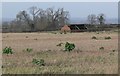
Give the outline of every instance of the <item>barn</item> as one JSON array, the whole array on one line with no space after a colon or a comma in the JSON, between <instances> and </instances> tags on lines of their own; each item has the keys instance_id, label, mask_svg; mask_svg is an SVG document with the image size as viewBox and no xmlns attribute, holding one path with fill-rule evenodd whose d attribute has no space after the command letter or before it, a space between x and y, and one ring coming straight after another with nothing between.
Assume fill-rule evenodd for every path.
<instances>
[{"instance_id":1,"label":"barn","mask_svg":"<svg viewBox=\"0 0 120 76\"><path fill-rule=\"evenodd\" d=\"M71 30L71 32L82 32L87 31L87 29L86 24L70 24L69 27Z\"/></svg>"}]
</instances>

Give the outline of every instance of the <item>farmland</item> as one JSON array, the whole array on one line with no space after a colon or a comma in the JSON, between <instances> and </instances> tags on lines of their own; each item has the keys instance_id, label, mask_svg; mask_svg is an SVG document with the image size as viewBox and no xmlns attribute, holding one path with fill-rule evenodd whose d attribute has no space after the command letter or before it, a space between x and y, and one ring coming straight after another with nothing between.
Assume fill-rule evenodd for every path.
<instances>
[{"instance_id":1,"label":"farmland","mask_svg":"<svg viewBox=\"0 0 120 76\"><path fill-rule=\"evenodd\" d=\"M38 33L40 32L34 33L3 33L2 36L2 49L4 49L6 47L11 47L13 51L13 54L7 54L9 55L3 54L2 57L3 57L2 64L2 73L5 74L50 74L48 73L57 74L117 74L118 72L118 32L110 31L108 32L89 32L73 33L61 34L57 32L57 33L50 32L48 33ZM74 43L75 45L75 49L70 52L65 52L64 49L64 44L67 42ZM36 60L43 59L45 64L44 66L40 66L32 63L33 59L38 59ZM55 46L59 44L60 43L64 43L60 46ZM26 51L27 48L31 49L30 51Z\"/></svg>"}]
</instances>

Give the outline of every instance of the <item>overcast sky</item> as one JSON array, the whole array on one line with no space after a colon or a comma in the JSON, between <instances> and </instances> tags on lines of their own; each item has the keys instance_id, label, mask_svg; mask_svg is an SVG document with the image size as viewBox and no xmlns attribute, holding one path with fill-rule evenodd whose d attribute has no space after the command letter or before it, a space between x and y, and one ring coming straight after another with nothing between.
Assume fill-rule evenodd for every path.
<instances>
[{"instance_id":1,"label":"overcast sky","mask_svg":"<svg viewBox=\"0 0 120 76\"><path fill-rule=\"evenodd\" d=\"M90 14L94 14L98 15L99 13L103 13L105 14L107 18L117 18L118 16L118 3L116 2L73 2L75 3L71 2L3 2L2 5L2 18L15 18L16 15L19 11L24 10L28 10L29 7L36 6L40 8L45 9L50 7L54 7L55 9L59 8L63 8L68 11L69 11L71 18L85 18Z\"/></svg>"}]
</instances>

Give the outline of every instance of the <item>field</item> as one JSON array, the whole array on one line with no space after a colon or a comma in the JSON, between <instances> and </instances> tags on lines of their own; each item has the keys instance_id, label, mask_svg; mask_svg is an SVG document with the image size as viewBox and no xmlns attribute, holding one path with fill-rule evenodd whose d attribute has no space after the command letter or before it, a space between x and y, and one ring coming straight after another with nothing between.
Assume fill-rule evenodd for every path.
<instances>
[{"instance_id":1,"label":"field","mask_svg":"<svg viewBox=\"0 0 120 76\"><path fill-rule=\"evenodd\" d=\"M57 74L117 74L118 72L118 33L116 32L110 31L108 32L98 32L100 33L95 32L91 32L73 33L62 34L58 33L3 33L2 36L2 49L4 49L6 47L11 47L13 50L13 54L7 54L9 55L3 54L2 57L3 57L2 64L2 73L5 74L50 74L48 73ZM74 43L76 47L75 48L75 49L70 52L64 51L64 44L67 42ZM45 64L44 66L33 64L33 59L43 59ZM33 50L29 51L26 51L27 48L31 48ZM59 44L59 43L63 43L63 45L61 46L55 46ZM109 37L112 39L105 39L105 37ZM92 38L94 35L97 39Z\"/></svg>"}]
</instances>

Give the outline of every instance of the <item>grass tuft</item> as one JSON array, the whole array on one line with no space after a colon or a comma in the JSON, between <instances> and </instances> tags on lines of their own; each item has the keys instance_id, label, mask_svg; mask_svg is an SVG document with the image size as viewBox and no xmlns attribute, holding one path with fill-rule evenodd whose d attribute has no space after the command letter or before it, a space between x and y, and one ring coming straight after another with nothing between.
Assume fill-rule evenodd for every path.
<instances>
[{"instance_id":1,"label":"grass tuft","mask_svg":"<svg viewBox=\"0 0 120 76\"><path fill-rule=\"evenodd\" d=\"M103 50L104 50L104 47L101 47L98 49Z\"/></svg>"},{"instance_id":2,"label":"grass tuft","mask_svg":"<svg viewBox=\"0 0 120 76\"><path fill-rule=\"evenodd\" d=\"M60 43L55 46L62 46L63 43Z\"/></svg>"},{"instance_id":3,"label":"grass tuft","mask_svg":"<svg viewBox=\"0 0 120 76\"><path fill-rule=\"evenodd\" d=\"M34 50L31 48L27 48L23 51L32 52Z\"/></svg>"},{"instance_id":4,"label":"grass tuft","mask_svg":"<svg viewBox=\"0 0 120 76\"><path fill-rule=\"evenodd\" d=\"M107 37L104 38L106 39L111 39L111 37L109 36Z\"/></svg>"},{"instance_id":5,"label":"grass tuft","mask_svg":"<svg viewBox=\"0 0 120 76\"><path fill-rule=\"evenodd\" d=\"M33 64L41 66L45 66L45 63L43 59L37 60L39 59L33 59L32 62Z\"/></svg>"},{"instance_id":6,"label":"grass tuft","mask_svg":"<svg viewBox=\"0 0 120 76\"><path fill-rule=\"evenodd\" d=\"M97 39L97 37L93 36L92 39Z\"/></svg>"}]
</instances>

